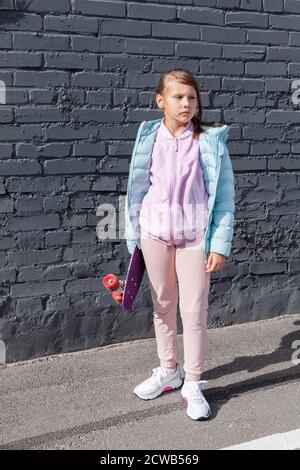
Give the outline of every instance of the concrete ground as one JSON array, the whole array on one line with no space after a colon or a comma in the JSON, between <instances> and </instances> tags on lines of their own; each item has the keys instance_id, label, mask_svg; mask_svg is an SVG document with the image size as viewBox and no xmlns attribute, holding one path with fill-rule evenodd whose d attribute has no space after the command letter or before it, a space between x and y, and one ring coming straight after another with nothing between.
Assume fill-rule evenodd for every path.
<instances>
[{"instance_id":1,"label":"concrete ground","mask_svg":"<svg viewBox=\"0 0 300 470\"><path fill-rule=\"evenodd\" d=\"M273 319L211 330L208 335L206 372L202 378L209 381L204 392L212 408L212 417L207 421L194 421L187 417L179 390L165 394L154 400L144 401L133 394L134 386L147 378L158 365L155 339L140 340L103 347L81 352L52 356L0 366L0 402L1 412L0 449L144 449L148 450L159 449L185 450L220 449L279 433L294 431L300 429L300 386L300 315L286 315ZM182 335L178 335L178 361L183 375L183 360Z\"/></svg>"}]
</instances>

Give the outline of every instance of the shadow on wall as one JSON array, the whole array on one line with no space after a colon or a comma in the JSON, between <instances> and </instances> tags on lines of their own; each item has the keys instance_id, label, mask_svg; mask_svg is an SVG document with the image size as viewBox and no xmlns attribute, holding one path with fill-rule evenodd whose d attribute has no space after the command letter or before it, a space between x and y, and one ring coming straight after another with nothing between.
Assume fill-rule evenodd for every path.
<instances>
[{"instance_id":1,"label":"shadow on wall","mask_svg":"<svg viewBox=\"0 0 300 470\"><path fill-rule=\"evenodd\" d=\"M0 10L0 26L13 25L18 25L20 20L24 20L25 16L23 12L22 11L26 11L28 7L32 2L32 0L16 0L16 10L4 10ZM2 2L2 1L3 0L0 0L0 6ZM19 11L15 11L17 10L21 10Z\"/></svg>"}]
</instances>

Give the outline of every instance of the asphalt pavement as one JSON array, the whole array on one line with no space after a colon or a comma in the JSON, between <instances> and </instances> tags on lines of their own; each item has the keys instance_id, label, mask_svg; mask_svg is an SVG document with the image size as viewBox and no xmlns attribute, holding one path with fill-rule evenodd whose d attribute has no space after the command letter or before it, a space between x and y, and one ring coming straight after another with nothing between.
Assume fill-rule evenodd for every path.
<instances>
[{"instance_id":1,"label":"asphalt pavement","mask_svg":"<svg viewBox=\"0 0 300 470\"><path fill-rule=\"evenodd\" d=\"M186 414L179 390L167 393L153 400L143 401L132 393L136 385L151 375L153 368L159 365L157 356L155 339L137 340L79 352L56 355L0 366L0 404L1 410L0 449L98 449L113 450L117 449L178 450L214 450L244 445L270 447L285 445L297 449L300 424L300 314L280 316L272 319L208 330L206 371L202 378L208 381L204 393L212 408L212 417L206 421L193 421ZM178 335L178 360L184 377L182 335Z\"/></svg>"}]
</instances>

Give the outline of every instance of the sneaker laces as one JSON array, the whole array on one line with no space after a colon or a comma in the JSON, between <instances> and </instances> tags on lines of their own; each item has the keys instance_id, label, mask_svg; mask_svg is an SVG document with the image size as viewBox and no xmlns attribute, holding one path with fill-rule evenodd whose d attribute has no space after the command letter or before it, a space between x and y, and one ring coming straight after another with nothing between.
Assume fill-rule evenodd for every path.
<instances>
[{"instance_id":1,"label":"sneaker laces","mask_svg":"<svg viewBox=\"0 0 300 470\"><path fill-rule=\"evenodd\" d=\"M202 393L203 386L209 382L205 380L201 380L199 381L187 381L187 382L189 385L191 391L191 395L192 399L201 403L205 403L205 401L204 397Z\"/></svg>"},{"instance_id":2,"label":"sneaker laces","mask_svg":"<svg viewBox=\"0 0 300 470\"><path fill-rule=\"evenodd\" d=\"M161 367L157 367L152 369L153 373L149 380L150 380L151 383L155 383L157 382L161 383L161 381L157 379L160 379L163 374L164 377L168 375L167 371Z\"/></svg>"}]
</instances>

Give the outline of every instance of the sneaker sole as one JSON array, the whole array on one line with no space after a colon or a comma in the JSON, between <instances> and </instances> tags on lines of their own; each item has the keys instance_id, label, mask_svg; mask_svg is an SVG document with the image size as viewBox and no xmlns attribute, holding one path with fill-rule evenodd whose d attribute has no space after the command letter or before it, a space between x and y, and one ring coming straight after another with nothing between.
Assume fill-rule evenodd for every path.
<instances>
[{"instance_id":1,"label":"sneaker sole","mask_svg":"<svg viewBox=\"0 0 300 470\"><path fill-rule=\"evenodd\" d=\"M203 421L208 419L211 415L211 411L209 410L208 414L206 416L198 417L194 417L189 414L187 410L187 416L191 419L199 421ZM181 397L182 401L184 404L187 409L188 407L188 401L186 397Z\"/></svg>"},{"instance_id":2,"label":"sneaker sole","mask_svg":"<svg viewBox=\"0 0 300 470\"><path fill-rule=\"evenodd\" d=\"M183 383L183 379L181 379L181 381L180 385L174 387L170 386L166 386L161 390L158 393L150 395L144 396L141 395L134 391L134 394L140 398L141 399L145 400L149 400L154 399L165 393L174 391L182 387Z\"/></svg>"}]
</instances>

